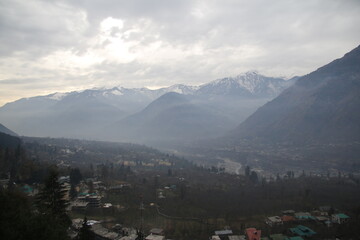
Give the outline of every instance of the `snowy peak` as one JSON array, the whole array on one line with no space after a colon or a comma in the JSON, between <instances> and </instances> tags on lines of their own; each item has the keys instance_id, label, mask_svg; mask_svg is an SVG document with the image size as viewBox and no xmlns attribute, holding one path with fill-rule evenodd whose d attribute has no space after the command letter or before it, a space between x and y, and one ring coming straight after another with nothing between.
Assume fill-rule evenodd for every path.
<instances>
[{"instance_id":1,"label":"snowy peak","mask_svg":"<svg viewBox=\"0 0 360 240\"><path fill-rule=\"evenodd\" d=\"M241 95L245 97L273 97L277 95L284 89L289 86L286 80L282 78L267 77L260 74L256 71L251 71L234 77L229 77L213 81L207 84L201 85L198 91L200 95L201 94L226 95Z\"/></svg>"},{"instance_id":2,"label":"snowy peak","mask_svg":"<svg viewBox=\"0 0 360 240\"><path fill-rule=\"evenodd\" d=\"M63 93L57 92L49 95L47 95L47 99L48 98L52 100L60 101L61 100L69 94L70 93Z\"/></svg>"},{"instance_id":3,"label":"snowy peak","mask_svg":"<svg viewBox=\"0 0 360 240\"><path fill-rule=\"evenodd\" d=\"M182 84L176 84L166 88L162 88L162 89L165 93L172 92L173 92L186 95L193 95L195 92L200 87L194 86L190 86Z\"/></svg>"}]
</instances>

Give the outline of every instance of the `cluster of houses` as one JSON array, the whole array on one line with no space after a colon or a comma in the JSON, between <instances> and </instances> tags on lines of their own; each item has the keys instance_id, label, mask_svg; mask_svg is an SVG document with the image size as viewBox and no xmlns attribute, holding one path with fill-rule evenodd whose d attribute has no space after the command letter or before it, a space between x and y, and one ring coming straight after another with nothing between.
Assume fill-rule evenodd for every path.
<instances>
[{"instance_id":1,"label":"cluster of houses","mask_svg":"<svg viewBox=\"0 0 360 240\"><path fill-rule=\"evenodd\" d=\"M102 214L106 212L111 213L114 211L114 206L110 203L102 202L103 197L100 193L105 191L110 192L121 192L126 191L131 188L131 185L127 183L121 183L106 188L102 181L96 181L96 179L91 179L93 191L90 191L88 184L84 183L80 183L77 187L78 196L74 199L70 201L69 210L79 212L91 212L93 213L102 211ZM66 182L65 185L66 187Z\"/></svg>"},{"instance_id":2,"label":"cluster of houses","mask_svg":"<svg viewBox=\"0 0 360 240\"><path fill-rule=\"evenodd\" d=\"M139 233L136 229L122 226L121 224L116 224L109 229L104 227L101 222L92 220L90 220L86 223L91 226L90 230L92 231L96 240L134 240L138 239ZM150 230L149 234L142 239L149 240L165 240L164 230L159 228L154 228ZM69 236L73 239L75 239L83 223L83 219L72 219L72 232Z\"/></svg>"},{"instance_id":3,"label":"cluster of houses","mask_svg":"<svg viewBox=\"0 0 360 240\"><path fill-rule=\"evenodd\" d=\"M258 229L254 228L246 228L243 235L237 235L233 234L232 230L228 229L217 231L216 230L214 235L210 237L210 240L302 240L310 238L317 234L314 230L304 225L308 222L315 222L324 224L329 227L333 226L335 224L344 224L351 220L349 216L343 213L334 210L328 206L323 206L318 209L311 212L296 212L293 210L288 210L282 211L282 216L270 216L265 219L265 223L271 227L281 226L288 223L292 226L287 228L286 235L282 233L274 234L267 236L262 236L262 231ZM334 212L330 215L329 212Z\"/></svg>"},{"instance_id":4,"label":"cluster of houses","mask_svg":"<svg viewBox=\"0 0 360 240\"><path fill-rule=\"evenodd\" d=\"M90 228L93 233L96 240L135 240L138 236L136 229L120 226L122 225L118 224L115 225L110 229L104 227L101 222L92 220L90 220L86 223L92 227ZM73 239L75 239L79 231L83 224L83 220L81 219L73 219L71 228L73 233L69 235Z\"/></svg>"},{"instance_id":5,"label":"cluster of houses","mask_svg":"<svg viewBox=\"0 0 360 240\"><path fill-rule=\"evenodd\" d=\"M338 211L333 210L330 206L323 206L318 209L311 212L296 212L293 210L288 210L282 211L282 216L270 216L265 219L265 223L272 227L282 225L285 223L301 223L309 221L314 221L322 223L330 228L334 224L343 224L349 221L350 217L347 215Z\"/></svg>"}]
</instances>

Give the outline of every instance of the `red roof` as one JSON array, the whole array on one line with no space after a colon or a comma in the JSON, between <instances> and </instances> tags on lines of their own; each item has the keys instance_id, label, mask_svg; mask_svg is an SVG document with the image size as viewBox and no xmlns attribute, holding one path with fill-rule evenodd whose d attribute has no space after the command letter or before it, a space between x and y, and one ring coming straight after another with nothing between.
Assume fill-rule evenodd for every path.
<instances>
[{"instance_id":1,"label":"red roof","mask_svg":"<svg viewBox=\"0 0 360 240\"><path fill-rule=\"evenodd\" d=\"M261 236L261 230L257 230L256 228L247 228L246 231L247 239L250 240L260 240Z\"/></svg>"},{"instance_id":2,"label":"red roof","mask_svg":"<svg viewBox=\"0 0 360 240\"><path fill-rule=\"evenodd\" d=\"M296 219L292 216L285 215L281 217L282 221L285 222L293 221Z\"/></svg>"}]
</instances>

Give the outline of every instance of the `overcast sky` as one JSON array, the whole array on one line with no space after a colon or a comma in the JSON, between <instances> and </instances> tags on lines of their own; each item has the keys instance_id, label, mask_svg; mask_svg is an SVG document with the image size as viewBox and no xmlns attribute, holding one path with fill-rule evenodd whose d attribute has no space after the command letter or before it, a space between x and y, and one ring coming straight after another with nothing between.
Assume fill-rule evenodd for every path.
<instances>
[{"instance_id":1,"label":"overcast sky","mask_svg":"<svg viewBox=\"0 0 360 240\"><path fill-rule=\"evenodd\" d=\"M221 0L85 0L51 1L47 0L0 0L0 105L24 97L98 87L122 86L127 87L158 87L167 86L177 83L196 85L222 77L231 76L250 70L256 70L267 76L290 76L306 74L343 55L360 44L360 0L354 0Z\"/></svg>"}]
</instances>

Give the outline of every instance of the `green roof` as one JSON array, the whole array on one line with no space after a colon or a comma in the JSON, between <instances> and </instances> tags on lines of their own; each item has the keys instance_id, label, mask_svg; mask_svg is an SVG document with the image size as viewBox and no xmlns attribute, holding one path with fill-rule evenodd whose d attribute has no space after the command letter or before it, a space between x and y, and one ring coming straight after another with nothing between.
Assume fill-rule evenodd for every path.
<instances>
[{"instance_id":1,"label":"green roof","mask_svg":"<svg viewBox=\"0 0 360 240\"><path fill-rule=\"evenodd\" d=\"M346 218L344 219L349 218L350 218L350 217L342 213L338 214L335 214L340 218Z\"/></svg>"},{"instance_id":2,"label":"green roof","mask_svg":"<svg viewBox=\"0 0 360 240\"><path fill-rule=\"evenodd\" d=\"M282 234L272 234L271 236L270 234L270 239L275 240L285 240L287 236L286 236Z\"/></svg>"},{"instance_id":3,"label":"green roof","mask_svg":"<svg viewBox=\"0 0 360 240\"><path fill-rule=\"evenodd\" d=\"M315 232L311 229L307 227L302 225L299 225L295 228L290 228L290 230L291 232L300 236L304 236L306 237L311 236L317 233Z\"/></svg>"},{"instance_id":4,"label":"green roof","mask_svg":"<svg viewBox=\"0 0 360 240\"><path fill-rule=\"evenodd\" d=\"M296 216L297 219L304 220L316 220L316 218L312 216L309 216L306 215L302 216Z\"/></svg>"},{"instance_id":5,"label":"green roof","mask_svg":"<svg viewBox=\"0 0 360 240\"><path fill-rule=\"evenodd\" d=\"M26 185L22 187L23 192L28 193L29 193L33 192L33 188L28 185Z\"/></svg>"}]
</instances>

